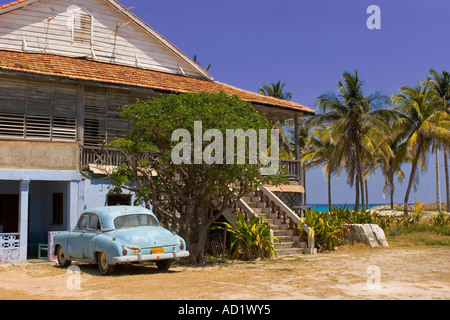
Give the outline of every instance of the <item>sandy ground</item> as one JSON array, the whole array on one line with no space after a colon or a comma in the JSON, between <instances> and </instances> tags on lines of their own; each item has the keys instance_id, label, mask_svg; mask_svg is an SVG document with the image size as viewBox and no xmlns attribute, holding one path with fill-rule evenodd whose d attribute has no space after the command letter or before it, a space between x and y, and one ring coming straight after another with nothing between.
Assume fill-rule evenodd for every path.
<instances>
[{"instance_id":1,"label":"sandy ground","mask_svg":"<svg viewBox=\"0 0 450 320\"><path fill-rule=\"evenodd\" d=\"M410 247L370 248L364 245L346 245L333 252L314 255L300 255L269 260L248 262L238 261L219 263L204 267L194 267L180 263L174 264L168 272L159 272L154 264L132 266L119 268L113 276L100 276L96 265L74 263L75 271L61 269L54 264L35 261L20 264L0 265L0 299L90 299L107 300L111 299L190 300L232 300L236 299L257 300L334 299L439 299L450 300L450 249L445 247Z\"/></svg>"}]
</instances>

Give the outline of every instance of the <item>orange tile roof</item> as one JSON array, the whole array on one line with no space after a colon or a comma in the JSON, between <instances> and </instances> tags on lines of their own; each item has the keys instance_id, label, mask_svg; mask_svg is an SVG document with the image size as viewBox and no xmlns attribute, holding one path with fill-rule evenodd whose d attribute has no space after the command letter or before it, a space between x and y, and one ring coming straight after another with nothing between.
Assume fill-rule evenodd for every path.
<instances>
[{"instance_id":1,"label":"orange tile roof","mask_svg":"<svg viewBox=\"0 0 450 320\"><path fill-rule=\"evenodd\" d=\"M305 189L304 186L300 185L278 185L280 186L265 185L267 189L268 189L273 192L286 192L301 193L305 193Z\"/></svg>"},{"instance_id":2,"label":"orange tile roof","mask_svg":"<svg viewBox=\"0 0 450 320\"><path fill-rule=\"evenodd\" d=\"M223 92L230 95L235 95L248 102L283 108L304 113L308 115L313 115L315 111L309 108L293 102L274 98L241 89L216 81L204 80L178 75L126 66L112 64L83 59L36 53L27 53L6 51L0 50L0 70L5 70L73 79L146 88L168 92L203 92L214 93Z\"/></svg>"}]
</instances>

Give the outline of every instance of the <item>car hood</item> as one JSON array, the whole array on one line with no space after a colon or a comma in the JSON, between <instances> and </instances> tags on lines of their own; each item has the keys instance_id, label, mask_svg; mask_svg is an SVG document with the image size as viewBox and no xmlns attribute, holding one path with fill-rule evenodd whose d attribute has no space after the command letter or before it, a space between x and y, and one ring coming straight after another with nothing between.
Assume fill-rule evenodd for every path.
<instances>
[{"instance_id":1,"label":"car hood","mask_svg":"<svg viewBox=\"0 0 450 320\"><path fill-rule=\"evenodd\" d=\"M162 246L176 245L177 241L176 237L171 232L164 228L160 227L143 226L141 227L137 227L121 229L114 231L113 236L114 237L125 245L132 248L164 247Z\"/></svg>"}]
</instances>

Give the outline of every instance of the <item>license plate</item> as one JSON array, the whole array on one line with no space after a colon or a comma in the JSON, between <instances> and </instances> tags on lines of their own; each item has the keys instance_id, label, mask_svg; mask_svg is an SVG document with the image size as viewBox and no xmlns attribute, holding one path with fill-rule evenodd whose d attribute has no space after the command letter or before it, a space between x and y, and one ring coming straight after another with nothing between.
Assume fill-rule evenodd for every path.
<instances>
[{"instance_id":1,"label":"license plate","mask_svg":"<svg viewBox=\"0 0 450 320\"><path fill-rule=\"evenodd\" d=\"M151 250L151 254L163 254L163 248L152 248Z\"/></svg>"}]
</instances>

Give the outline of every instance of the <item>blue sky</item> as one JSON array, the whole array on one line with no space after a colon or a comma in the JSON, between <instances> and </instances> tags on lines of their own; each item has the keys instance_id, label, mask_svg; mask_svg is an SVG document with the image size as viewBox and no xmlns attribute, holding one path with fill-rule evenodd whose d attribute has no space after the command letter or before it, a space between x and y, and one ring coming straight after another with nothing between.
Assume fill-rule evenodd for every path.
<instances>
[{"instance_id":1,"label":"blue sky","mask_svg":"<svg viewBox=\"0 0 450 320\"><path fill-rule=\"evenodd\" d=\"M358 70L359 75L365 82L364 93L369 94L378 89L391 96L402 85L413 85L427 77L429 68L450 71L450 50L448 14L450 7L449 0L431 0L427 1L409 0L283 0L273 1L263 0L219 1L193 0L189 1L175 0L158 1L138 0L121 0L122 5L135 8L130 10L192 58L195 53L203 66L212 64L210 71L215 80L255 92L263 84L280 80L286 83L286 90L292 92L292 100L315 109L316 97L327 91L335 91L341 72ZM320 168L307 173L307 197L309 203L327 203L327 184ZM411 194L410 201L419 200L429 202L435 201L435 177L434 158L430 158L429 170L421 177L419 191ZM343 176L332 183L334 203L354 203L354 191L347 186L346 178ZM389 201L382 197L383 178L379 173L369 181L369 198L372 203L384 203ZM378 5L381 10L381 30L369 30L365 24L370 15L365 12L370 5ZM407 182L397 187L395 201L402 203ZM441 174L441 192L446 189ZM405 166L405 174L409 176L409 168Z\"/></svg>"}]
</instances>

